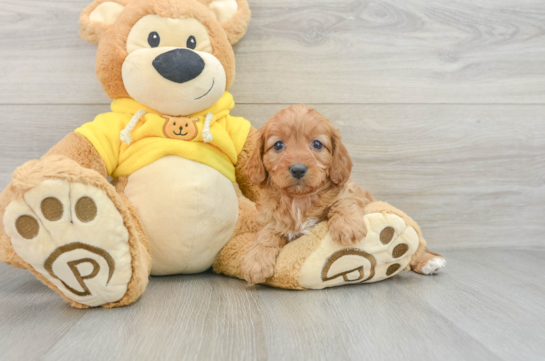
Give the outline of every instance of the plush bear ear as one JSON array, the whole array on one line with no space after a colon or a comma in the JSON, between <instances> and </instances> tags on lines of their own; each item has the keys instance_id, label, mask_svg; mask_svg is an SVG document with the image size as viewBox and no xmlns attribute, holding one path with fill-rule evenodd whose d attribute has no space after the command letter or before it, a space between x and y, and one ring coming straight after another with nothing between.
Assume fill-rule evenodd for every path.
<instances>
[{"instance_id":1,"label":"plush bear ear","mask_svg":"<svg viewBox=\"0 0 545 361\"><path fill-rule=\"evenodd\" d=\"M82 38L92 44L98 44L103 33L113 24L130 0L95 0L80 14L80 28L79 33Z\"/></svg>"},{"instance_id":2,"label":"plush bear ear","mask_svg":"<svg viewBox=\"0 0 545 361\"><path fill-rule=\"evenodd\" d=\"M217 20L221 24L225 31L231 44L234 44L240 40L244 35L251 17L251 13L248 4L246 0L200 0L208 5L209 9L213 12Z\"/></svg>"}]
</instances>

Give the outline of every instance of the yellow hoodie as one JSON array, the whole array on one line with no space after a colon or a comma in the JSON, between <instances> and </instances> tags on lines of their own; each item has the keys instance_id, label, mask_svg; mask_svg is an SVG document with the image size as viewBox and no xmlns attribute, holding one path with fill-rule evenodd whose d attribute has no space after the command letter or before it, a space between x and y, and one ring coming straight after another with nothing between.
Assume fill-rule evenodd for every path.
<instances>
[{"instance_id":1,"label":"yellow hoodie","mask_svg":"<svg viewBox=\"0 0 545 361\"><path fill-rule=\"evenodd\" d=\"M172 139L165 136L166 119L159 113L129 98L123 98L114 100L111 105L112 112L98 115L93 122L87 123L74 131L81 134L91 142L105 162L109 176L117 177L129 175L141 168L167 155L175 155L202 163L214 168L230 180L235 183L235 167L238 156L243 148L252 125L244 118L231 116L229 112L235 105L231 93L225 92L221 99L215 104L207 109L189 116L186 118L198 118L200 121L195 122L198 132L192 140ZM129 127L131 140L129 145L121 141L121 132L127 127L133 116L141 110L147 112L136 123L132 131ZM208 114L209 134L204 126ZM205 130L206 143L203 138L203 126Z\"/></svg>"}]
</instances>

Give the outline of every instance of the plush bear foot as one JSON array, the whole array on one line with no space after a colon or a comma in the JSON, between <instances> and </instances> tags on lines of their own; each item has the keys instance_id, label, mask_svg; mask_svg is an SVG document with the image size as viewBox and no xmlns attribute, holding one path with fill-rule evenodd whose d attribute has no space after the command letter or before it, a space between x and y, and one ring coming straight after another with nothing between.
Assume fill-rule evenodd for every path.
<instances>
[{"instance_id":1,"label":"plush bear foot","mask_svg":"<svg viewBox=\"0 0 545 361\"><path fill-rule=\"evenodd\" d=\"M413 227L408 226L402 218L394 214L382 213L372 213L364 216L364 221L368 231L367 236L351 247L343 247L334 242L328 233L322 240L318 248L308 256L301 268L299 282L303 288L317 289L355 283L367 283L380 281L395 275L407 267L411 260L411 256L416 252L419 244L419 236Z\"/></svg>"},{"instance_id":2,"label":"plush bear foot","mask_svg":"<svg viewBox=\"0 0 545 361\"><path fill-rule=\"evenodd\" d=\"M11 238L12 245L16 253L35 270L53 284L68 298L87 306L97 306L117 301L125 295L132 273L128 239L130 234L125 226L121 215L104 191L94 187L78 183L70 183L60 180L46 180L24 194L23 200L12 201L6 209L3 221L6 234Z\"/></svg>"},{"instance_id":3,"label":"plush bear foot","mask_svg":"<svg viewBox=\"0 0 545 361\"><path fill-rule=\"evenodd\" d=\"M352 246L346 247L334 242L329 234L327 222L320 223L309 233L294 241L290 242L282 248L276 260L273 276L267 279L266 285L288 289L318 289L349 284L377 282L394 276L404 270L412 269L420 274L436 272L444 265L445 261L441 256L428 250L423 239L418 225L403 212L386 203L376 201L366 206L365 215L362 220L365 224L368 232L364 238ZM245 254L254 240L260 225L245 221L249 226L239 228L232 239L220 253L214 265L214 271L238 278L243 278L241 267ZM240 219L252 219L253 212L242 213Z\"/></svg>"}]
</instances>

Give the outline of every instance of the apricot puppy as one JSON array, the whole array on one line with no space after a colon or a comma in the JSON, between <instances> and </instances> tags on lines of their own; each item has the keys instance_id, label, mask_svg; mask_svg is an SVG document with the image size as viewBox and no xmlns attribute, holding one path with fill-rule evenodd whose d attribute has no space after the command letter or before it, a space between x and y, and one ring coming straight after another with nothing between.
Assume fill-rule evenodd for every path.
<instances>
[{"instance_id":1,"label":"apricot puppy","mask_svg":"<svg viewBox=\"0 0 545 361\"><path fill-rule=\"evenodd\" d=\"M350 181L352 162L347 150L341 141L340 133L328 119L315 110L303 105L295 105L281 111L270 119L257 133L258 143L245 168L250 176L250 181L261 188L260 196L257 207L262 228L246 254L242 267L243 274L249 284L262 283L273 274L276 258L280 250L287 242L292 241L307 233L321 221L327 220L330 234L334 241L345 246L353 245L366 236L366 230L363 220L365 206L374 200L371 194L363 191L354 183Z\"/></svg>"}]
</instances>

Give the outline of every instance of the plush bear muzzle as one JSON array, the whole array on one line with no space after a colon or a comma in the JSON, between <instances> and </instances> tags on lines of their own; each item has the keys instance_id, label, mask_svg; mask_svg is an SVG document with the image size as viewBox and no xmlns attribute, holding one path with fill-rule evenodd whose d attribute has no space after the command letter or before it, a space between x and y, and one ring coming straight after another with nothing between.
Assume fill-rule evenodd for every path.
<instances>
[{"instance_id":1,"label":"plush bear muzzle","mask_svg":"<svg viewBox=\"0 0 545 361\"><path fill-rule=\"evenodd\" d=\"M180 48L161 54L154 59L152 64L159 74L166 79L176 83L184 83L196 78L202 73L205 67L205 63L201 56L191 50Z\"/></svg>"}]
</instances>

